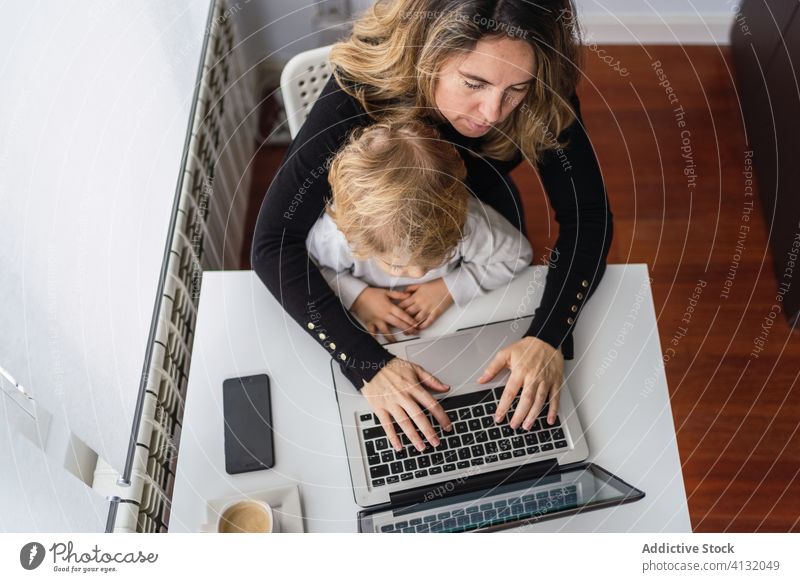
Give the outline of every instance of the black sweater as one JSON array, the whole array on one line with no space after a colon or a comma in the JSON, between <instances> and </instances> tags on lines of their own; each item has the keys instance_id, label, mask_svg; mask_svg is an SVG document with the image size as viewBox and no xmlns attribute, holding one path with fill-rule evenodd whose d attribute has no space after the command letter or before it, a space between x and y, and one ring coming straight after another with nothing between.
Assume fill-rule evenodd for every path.
<instances>
[{"instance_id":1,"label":"black sweater","mask_svg":"<svg viewBox=\"0 0 800 582\"><path fill-rule=\"evenodd\" d=\"M392 357L357 321L343 306L307 254L305 242L310 229L320 216L331 193L327 178L328 161L341 147L353 129L373 122L356 100L341 89L332 77L324 88L290 147L260 209L251 252L252 265L259 277L288 313L341 365L346 375L360 390ZM537 168L559 225L559 234L549 265L541 304L536 310L527 335L536 337L561 350L567 359L572 358L572 331L581 309L602 278L612 237L612 217L598 164L581 119L577 95L571 99L579 118L560 137L570 141L564 150L549 150L542 155ZM521 153L508 162L476 155L481 138L465 138L448 123L436 125L443 137L457 146L467 168L469 185L475 193L508 190L502 178L522 161Z\"/></svg>"}]
</instances>

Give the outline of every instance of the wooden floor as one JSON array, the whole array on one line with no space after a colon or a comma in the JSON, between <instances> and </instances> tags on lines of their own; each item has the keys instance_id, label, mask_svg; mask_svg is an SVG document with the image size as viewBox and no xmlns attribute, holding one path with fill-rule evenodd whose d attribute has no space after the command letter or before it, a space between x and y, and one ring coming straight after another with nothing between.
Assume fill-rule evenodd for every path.
<instances>
[{"instance_id":1,"label":"wooden floor","mask_svg":"<svg viewBox=\"0 0 800 582\"><path fill-rule=\"evenodd\" d=\"M775 301L777 286L766 236L769 226L757 195L751 215L745 211L745 153L748 149L733 78L734 72L726 47L606 46L604 55L628 70L625 76L602 60L597 52L587 52L584 78L580 91L584 118L600 162L615 218L615 237L608 262L649 264L662 348L669 359L665 364L692 525L696 532L800 531L800 384L800 333L792 334L781 313L775 319L762 352L756 358L750 354ZM546 245L553 246L558 226L545 209L545 198L534 169L522 166L513 173L524 198L528 230L539 260ZM248 229L251 233L260 201L284 153L282 148L261 148L256 158ZM659 60L676 100L671 103L651 64ZM694 287L705 282L696 305L690 305ZM683 107L685 127L679 128L675 108ZM683 170L694 163L694 189ZM242 250L242 267L249 268L246 249ZM691 160L682 156L684 144L690 147ZM724 294L726 278L730 280L729 293ZM745 237L739 227L750 226Z\"/></svg>"}]
</instances>

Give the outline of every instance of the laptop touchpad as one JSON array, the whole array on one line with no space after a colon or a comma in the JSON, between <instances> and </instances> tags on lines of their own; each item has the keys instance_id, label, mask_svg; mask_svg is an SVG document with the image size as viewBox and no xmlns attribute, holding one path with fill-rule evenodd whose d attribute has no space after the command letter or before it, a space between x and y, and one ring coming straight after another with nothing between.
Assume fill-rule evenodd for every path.
<instances>
[{"instance_id":1,"label":"laptop touchpad","mask_svg":"<svg viewBox=\"0 0 800 582\"><path fill-rule=\"evenodd\" d=\"M453 386L457 386L469 383L475 383L495 354L503 345L488 345L496 342L481 341L480 335L473 333L465 333L456 335L446 336L429 341L407 346L406 350L408 359L420 365L444 383Z\"/></svg>"}]
</instances>

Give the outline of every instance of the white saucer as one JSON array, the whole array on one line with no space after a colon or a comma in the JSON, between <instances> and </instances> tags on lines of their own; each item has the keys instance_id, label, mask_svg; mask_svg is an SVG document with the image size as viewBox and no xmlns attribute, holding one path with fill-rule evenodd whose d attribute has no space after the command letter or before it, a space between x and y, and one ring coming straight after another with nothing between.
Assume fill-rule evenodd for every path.
<instances>
[{"instance_id":1,"label":"white saucer","mask_svg":"<svg viewBox=\"0 0 800 582\"><path fill-rule=\"evenodd\" d=\"M279 524L280 533L304 533L304 525L299 490L296 484L284 487L267 489L246 493L225 498L211 500L207 502L206 524L216 524L221 509L228 503L238 499L252 499L265 501L272 507L275 517Z\"/></svg>"}]
</instances>

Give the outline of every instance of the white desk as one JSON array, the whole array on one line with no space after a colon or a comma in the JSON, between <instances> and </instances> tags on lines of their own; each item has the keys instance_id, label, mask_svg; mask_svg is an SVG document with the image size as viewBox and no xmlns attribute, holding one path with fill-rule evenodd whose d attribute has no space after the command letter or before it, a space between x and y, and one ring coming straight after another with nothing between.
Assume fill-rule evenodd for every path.
<instances>
[{"instance_id":1,"label":"white desk","mask_svg":"<svg viewBox=\"0 0 800 582\"><path fill-rule=\"evenodd\" d=\"M354 502L327 354L291 320L252 272L206 272L203 281L169 530L173 532L198 531L206 521L206 501L288 484L299 484L307 532L355 532L358 507ZM691 530L646 265L611 265L596 293L584 309L575 334L576 359L566 363L565 372L590 449L589 459L646 492L646 497L635 503L525 527L525 531L687 532ZM271 378L276 465L272 470L232 476L225 473L223 451L222 384L226 378L266 372ZM423 335L436 336L464 327L531 313L540 300L546 268L533 267L507 289L484 296L463 311L453 307Z\"/></svg>"}]
</instances>

